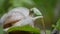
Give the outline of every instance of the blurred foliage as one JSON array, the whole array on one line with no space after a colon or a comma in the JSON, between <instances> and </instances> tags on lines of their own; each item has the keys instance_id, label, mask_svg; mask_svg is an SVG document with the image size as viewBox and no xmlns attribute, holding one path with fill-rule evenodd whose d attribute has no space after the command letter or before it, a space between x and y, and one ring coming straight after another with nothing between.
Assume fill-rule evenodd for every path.
<instances>
[{"instance_id":1,"label":"blurred foliage","mask_svg":"<svg viewBox=\"0 0 60 34\"><path fill-rule=\"evenodd\" d=\"M23 6L26 7L30 7L34 5L34 2L31 0L10 0L10 2L12 5L12 7L19 7Z\"/></svg>"},{"instance_id":2,"label":"blurred foliage","mask_svg":"<svg viewBox=\"0 0 60 34\"><path fill-rule=\"evenodd\" d=\"M9 0L0 0L1 4L0 2L0 17L5 13L6 13L9 7L10 7Z\"/></svg>"},{"instance_id":3,"label":"blurred foliage","mask_svg":"<svg viewBox=\"0 0 60 34\"><path fill-rule=\"evenodd\" d=\"M50 30L46 30L46 34L50 34L51 31Z\"/></svg>"},{"instance_id":4,"label":"blurred foliage","mask_svg":"<svg viewBox=\"0 0 60 34\"><path fill-rule=\"evenodd\" d=\"M54 12L55 12L55 8L58 0L33 0L36 3L37 7L40 9L41 12L42 12L43 16L44 16L45 24L46 24L46 26L48 26L49 27L50 26L50 28L53 23L56 23L55 19L56 20L56 18L54 18ZM55 22L54 22L55 21Z\"/></svg>"},{"instance_id":5,"label":"blurred foliage","mask_svg":"<svg viewBox=\"0 0 60 34\"><path fill-rule=\"evenodd\" d=\"M59 30L60 30L60 18L57 22L56 28Z\"/></svg>"},{"instance_id":6,"label":"blurred foliage","mask_svg":"<svg viewBox=\"0 0 60 34\"><path fill-rule=\"evenodd\" d=\"M3 34L3 29L0 25L0 34Z\"/></svg>"}]
</instances>

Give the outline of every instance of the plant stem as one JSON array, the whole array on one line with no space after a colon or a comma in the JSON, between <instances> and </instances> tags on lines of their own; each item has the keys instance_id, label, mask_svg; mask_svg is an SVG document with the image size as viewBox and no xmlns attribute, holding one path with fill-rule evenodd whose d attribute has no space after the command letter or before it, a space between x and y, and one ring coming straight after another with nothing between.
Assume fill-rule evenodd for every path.
<instances>
[{"instance_id":1,"label":"plant stem","mask_svg":"<svg viewBox=\"0 0 60 34\"><path fill-rule=\"evenodd\" d=\"M43 18L41 19L43 27L45 34L46 34L45 24L44 23L44 19Z\"/></svg>"}]
</instances>

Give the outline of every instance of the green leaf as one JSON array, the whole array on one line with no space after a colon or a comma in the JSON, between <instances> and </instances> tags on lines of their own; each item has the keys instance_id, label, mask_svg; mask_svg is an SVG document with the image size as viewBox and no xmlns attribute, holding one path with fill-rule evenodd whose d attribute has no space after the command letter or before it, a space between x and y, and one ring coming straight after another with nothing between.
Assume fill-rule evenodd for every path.
<instances>
[{"instance_id":1,"label":"green leaf","mask_svg":"<svg viewBox=\"0 0 60 34\"><path fill-rule=\"evenodd\" d=\"M42 16L42 13L36 8L32 8L32 12L33 11L35 15L40 16Z\"/></svg>"},{"instance_id":2,"label":"green leaf","mask_svg":"<svg viewBox=\"0 0 60 34\"><path fill-rule=\"evenodd\" d=\"M21 26L10 27L8 31L9 32L18 30L19 31L27 31L36 33L40 33L40 30L36 28L32 28L31 26L27 25L23 26L19 27Z\"/></svg>"},{"instance_id":3,"label":"green leaf","mask_svg":"<svg viewBox=\"0 0 60 34\"><path fill-rule=\"evenodd\" d=\"M57 22L56 28L59 30L60 30L60 18Z\"/></svg>"}]
</instances>

